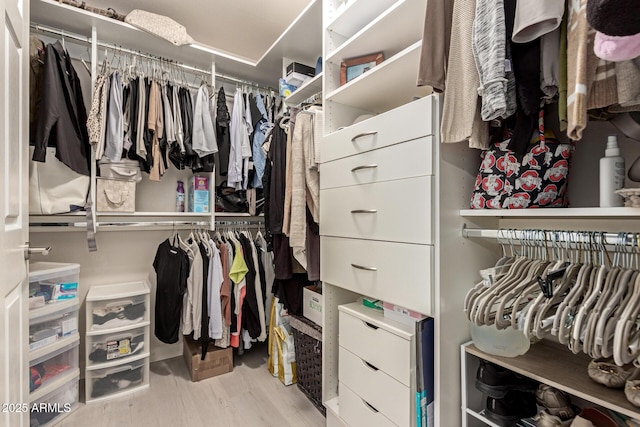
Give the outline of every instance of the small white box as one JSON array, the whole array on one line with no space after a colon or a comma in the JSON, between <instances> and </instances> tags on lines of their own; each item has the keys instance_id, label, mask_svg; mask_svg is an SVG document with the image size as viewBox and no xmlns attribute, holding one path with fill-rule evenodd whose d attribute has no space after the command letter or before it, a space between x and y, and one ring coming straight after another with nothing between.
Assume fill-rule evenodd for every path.
<instances>
[{"instance_id":1,"label":"small white box","mask_svg":"<svg viewBox=\"0 0 640 427\"><path fill-rule=\"evenodd\" d=\"M388 302L383 302L384 317L391 320L402 323L408 326L416 326L414 324L425 318L428 317L422 314Z\"/></svg>"},{"instance_id":2,"label":"small white box","mask_svg":"<svg viewBox=\"0 0 640 427\"><path fill-rule=\"evenodd\" d=\"M303 287L303 316L320 326L323 326L323 304L324 302L323 295L315 291L316 287L315 286Z\"/></svg>"}]
</instances>

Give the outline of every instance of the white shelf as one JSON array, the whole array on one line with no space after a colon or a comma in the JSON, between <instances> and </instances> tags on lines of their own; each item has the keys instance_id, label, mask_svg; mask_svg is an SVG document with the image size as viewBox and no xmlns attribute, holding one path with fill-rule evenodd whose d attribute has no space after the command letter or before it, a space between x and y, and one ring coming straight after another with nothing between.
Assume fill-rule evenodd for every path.
<instances>
[{"instance_id":1,"label":"white shelf","mask_svg":"<svg viewBox=\"0 0 640 427\"><path fill-rule=\"evenodd\" d=\"M147 326L150 325L150 321L144 321L133 324L131 324L109 329L95 329L87 331L85 335L88 336L97 336L117 333L124 332L129 330Z\"/></svg>"},{"instance_id":2,"label":"white shelf","mask_svg":"<svg viewBox=\"0 0 640 427\"><path fill-rule=\"evenodd\" d=\"M324 403L325 408L337 417L339 417L339 397L335 397L331 399L325 402Z\"/></svg>"},{"instance_id":3,"label":"white shelf","mask_svg":"<svg viewBox=\"0 0 640 427\"><path fill-rule=\"evenodd\" d=\"M119 358L109 362L102 363L86 366L87 371L103 369L121 365L137 361L138 360L144 359L149 357L151 353L147 352L146 353L142 353L138 355L126 357Z\"/></svg>"},{"instance_id":4,"label":"white shelf","mask_svg":"<svg viewBox=\"0 0 640 427\"><path fill-rule=\"evenodd\" d=\"M403 323L395 321L384 316L383 310L373 309L365 306L360 302L353 302L355 303L346 304L338 306L338 310L344 312L361 319L366 318L367 322L379 327L381 327L406 340L411 340L415 334L415 327L409 326Z\"/></svg>"},{"instance_id":5,"label":"white shelf","mask_svg":"<svg viewBox=\"0 0 640 427\"><path fill-rule=\"evenodd\" d=\"M640 418L640 409L632 405L626 398L622 389L611 389L597 383L590 379L587 372L587 367L591 359L586 355L582 353L575 355L563 345L544 340L532 346L526 354L515 358L510 358L491 355L484 353L471 344L465 346L465 351L470 354L501 366L522 375L564 391L572 395L636 419Z\"/></svg>"},{"instance_id":6,"label":"white shelf","mask_svg":"<svg viewBox=\"0 0 640 427\"><path fill-rule=\"evenodd\" d=\"M125 217L158 217L164 218L168 217L173 218L207 218L211 217L212 213L210 212L205 213L187 212L119 212L97 212L97 218L116 217L120 218Z\"/></svg>"},{"instance_id":7,"label":"white shelf","mask_svg":"<svg viewBox=\"0 0 640 427\"><path fill-rule=\"evenodd\" d=\"M466 412L469 416L470 415L486 424L487 426L492 427L500 427L499 425L493 422L486 417L483 413L479 413L468 408L467 407Z\"/></svg>"},{"instance_id":8,"label":"white shelf","mask_svg":"<svg viewBox=\"0 0 640 427\"><path fill-rule=\"evenodd\" d=\"M76 332L68 336L62 338L53 343L46 346L29 352L29 362L31 362L42 357L61 349L70 344L80 341L79 333Z\"/></svg>"},{"instance_id":9,"label":"white shelf","mask_svg":"<svg viewBox=\"0 0 640 427\"><path fill-rule=\"evenodd\" d=\"M424 24L423 17L425 1L422 2L422 14L417 11L416 0L399 0L383 13L370 22L363 28L332 52L328 52L326 61L339 63L344 59L382 52L385 57L390 57L404 48L420 40Z\"/></svg>"},{"instance_id":10,"label":"white shelf","mask_svg":"<svg viewBox=\"0 0 640 427\"><path fill-rule=\"evenodd\" d=\"M417 87L416 80L421 47L420 40L392 57L386 60L369 71L340 87L327 95L326 100L346 105L377 113L381 113L405 104L411 101L416 97L423 97L432 93L432 88L427 86ZM379 90L381 88L389 88L389 91Z\"/></svg>"},{"instance_id":11,"label":"white shelf","mask_svg":"<svg viewBox=\"0 0 640 427\"><path fill-rule=\"evenodd\" d=\"M29 310L29 319L31 320L43 317L52 314L60 312L65 312L70 310L67 309L74 307L79 307L79 298L77 297L72 299L46 304L45 306Z\"/></svg>"},{"instance_id":12,"label":"white shelf","mask_svg":"<svg viewBox=\"0 0 640 427\"><path fill-rule=\"evenodd\" d=\"M355 33L393 4L393 0L347 0L348 4L327 26L327 30L335 32L344 36L349 37Z\"/></svg>"},{"instance_id":13,"label":"white shelf","mask_svg":"<svg viewBox=\"0 0 640 427\"><path fill-rule=\"evenodd\" d=\"M264 214L256 215L253 216L248 213L243 213L223 212L215 212L215 216L218 217L226 218L233 217L239 217L246 218L244 217L257 218L264 218Z\"/></svg>"},{"instance_id":14,"label":"white shelf","mask_svg":"<svg viewBox=\"0 0 640 427\"><path fill-rule=\"evenodd\" d=\"M306 99L315 94L322 91L322 72L311 79L307 80L304 84L294 91L292 94L285 98L285 101L288 105L293 106L298 105Z\"/></svg>"},{"instance_id":15,"label":"white shelf","mask_svg":"<svg viewBox=\"0 0 640 427\"><path fill-rule=\"evenodd\" d=\"M613 208L586 207L584 208L558 208L536 209L464 209L459 211L460 217L483 217L506 218L538 218L542 219L549 218L553 219L560 218L605 218L609 219L618 218L640 218L640 208L621 207Z\"/></svg>"},{"instance_id":16,"label":"white shelf","mask_svg":"<svg viewBox=\"0 0 640 427\"><path fill-rule=\"evenodd\" d=\"M74 369L70 369L69 371L56 376L55 380L39 388L33 392L29 396L30 402L34 402L48 394L53 391L59 388L63 385L79 377L80 373L79 367Z\"/></svg>"},{"instance_id":17,"label":"white shelf","mask_svg":"<svg viewBox=\"0 0 640 427\"><path fill-rule=\"evenodd\" d=\"M87 293L86 301L97 301L118 299L141 295L150 294L149 286L143 281L134 281L136 282L119 283L119 284L95 286L91 287L88 294Z\"/></svg>"}]
</instances>

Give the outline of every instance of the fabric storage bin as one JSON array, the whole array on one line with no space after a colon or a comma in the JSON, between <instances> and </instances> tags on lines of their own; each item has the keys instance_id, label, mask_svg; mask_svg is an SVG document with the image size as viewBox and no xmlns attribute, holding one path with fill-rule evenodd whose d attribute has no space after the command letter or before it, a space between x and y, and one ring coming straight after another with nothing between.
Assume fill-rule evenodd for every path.
<instances>
[{"instance_id":1,"label":"fabric storage bin","mask_svg":"<svg viewBox=\"0 0 640 427\"><path fill-rule=\"evenodd\" d=\"M86 371L86 398L87 402L133 390L145 384L145 380L148 374L148 365L145 364L145 360L139 360L137 361L103 369L89 370Z\"/></svg>"},{"instance_id":2,"label":"fabric storage bin","mask_svg":"<svg viewBox=\"0 0 640 427\"><path fill-rule=\"evenodd\" d=\"M145 326L122 332L98 335L88 335L86 338L87 360L87 367L114 361L124 360L129 357L135 355L140 355L149 351L149 343L145 343L148 327Z\"/></svg>"},{"instance_id":3,"label":"fabric storage bin","mask_svg":"<svg viewBox=\"0 0 640 427\"><path fill-rule=\"evenodd\" d=\"M295 346L297 383L298 387L322 414L326 416L326 409L322 402L322 328L311 321L303 317L290 315L290 324L294 338Z\"/></svg>"},{"instance_id":4,"label":"fabric storage bin","mask_svg":"<svg viewBox=\"0 0 640 427\"><path fill-rule=\"evenodd\" d=\"M47 394L35 400L30 403L30 424L33 426L37 425L40 426L52 426L59 422L65 416L77 408L79 400L79 373L69 381Z\"/></svg>"},{"instance_id":5,"label":"fabric storage bin","mask_svg":"<svg viewBox=\"0 0 640 427\"><path fill-rule=\"evenodd\" d=\"M77 293L79 282L79 276L80 268L79 264L70 263L35 262L30 264L29 269L29 295L30 309L41 307L49 303L53 303L70 299L77 298Z\"/></svg>"},{"instance_id":6,"label":"fabric storage bin","mask_svg":"<svg viewBox=\"0 0 640 427\"><path fill-rule=\"evenodd\" d=\"M87 320L89 324L88 330L95 331L106 330L134 325L148 319L147 309L144 295L140 295L118 299L103 301L87 302L90 316Z\"/></svg>"},{"instance_id":7,"label":"fabric storage bin","mask_svg":"<svg viewBox=\"0 0 640 427\"><path fill-rule=\"evenodd\" d=\"M78 331L78 303L76 299L70 301L58 304L53 307L47 306L34 310L30 311L29 340L29 350L33 351L58 341L60 338L68 336Z\"/></svg>"},{"instance_id":8,"label":"fabric storage bin","mask_svg":"<svg viewBox=\"0 0 640 427\"><path fill-rule=\"evenodd\" d=\"M136 182L133 180L124 180L105 178L97 178L96 187L96 199L97 211L106 212L135 212L135 202Z\"/></svg>"},{"instance_id":9,"label":"fabric storage bin","mask_svg":"<svg viewBox=\"0 0 640 427\"><path fill-rule=\"evenodd\" d=\"M77 371L79 367L79 338L76 333L76 337L69 343L49 353L36 358L30 361L30 370L29 376L30 394L38 389L43 388L54 382L61 376L73 371Z\"/></svg>"},{"instance_id":10,"label":"fabric storage bin","mask_svg":"<svg viewBox=\"0 0 640 427\"><path fill-rule=\"evenodd\" d=\"M138 161L123 158L119 161L112 161L106 158L102 158L98 163L100 173L100 177L109 179L128 180L132 180L137 183L142 180L142 175L139 163Z\"/></svg>"}]
</instances>

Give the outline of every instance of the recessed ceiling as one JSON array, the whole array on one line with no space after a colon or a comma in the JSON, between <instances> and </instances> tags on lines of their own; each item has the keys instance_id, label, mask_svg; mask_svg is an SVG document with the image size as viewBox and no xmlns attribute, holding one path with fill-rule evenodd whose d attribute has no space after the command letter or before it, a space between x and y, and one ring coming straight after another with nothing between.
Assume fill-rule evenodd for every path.
<instances>
[{"instance_id":1,"label":"recessed ceiling","mask_svg":"<svg viewBox=\"0 0 640 427\"><path fill-rule=\"evenodd\" d=\"M184 0L180 1L170 0L94 0L86 2L89 5L102 8L114 8L118 13L126 14L135 8L167 16L185 26L190 36L200 43L236 56L258 61L261 57L312 0L271 0L267 2L263 0Z\"/></svg>"}]
</instances>

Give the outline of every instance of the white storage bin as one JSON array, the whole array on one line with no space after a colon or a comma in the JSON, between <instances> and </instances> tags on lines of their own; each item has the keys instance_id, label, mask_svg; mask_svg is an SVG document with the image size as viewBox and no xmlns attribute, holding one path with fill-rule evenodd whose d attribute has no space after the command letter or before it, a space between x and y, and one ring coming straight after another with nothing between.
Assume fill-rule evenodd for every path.
<instances>
[{"instance_id":1,"label":"white storage bin","mask_svg":"<svg viewBox=\"0 0 640 427\"><path fill-rule=\"evenodd\" d=\"M63 417L77 408L79 400L79 388L78 384L79 376L78 374L69 381L63 384L51 392L30 403L30 413L31 425L48 426L56 425Z\"/></svg>"},{"instance_id":2,"label":"white storage bin","mask_svg":"<svg viewBox=\"0 0 640 427\"><path fill-rule=\"evenodd\" d=\"M149 343L145 341L149 339L148 325L126 331L115 333L96 335L91 335L86 337L87 368L105 363L121 361L131 357L148 354L149 350Z\"/></svg>"},{"instance_id":3,"label":"white storage bin","mask_svg":"<svg viewBox=\"0 0 640 427\"><path fill-rule=\"evenodd\" d=\"M73 336L62 340L57 343L52 345L53 347L48 353L44 353L48 348L43 348L42 351L38 351L36 357L31 359L29 364L30 368L30 392L32 393L41 388L46 388L61 377L79 369L79 337L77 333Z\"/></svg>"},{"instance_id":4,"label":"white storage bin","mask_svg":"<svg viewBox=\"0 0 640 427\"><path fill-rule=\"evenodd\" d=\"M48 305L35 310L30 310L29 339L29 350L33 351L54 343L60 339L71 335L78 332L78 298L67 301Z\"/></svg>"},{"instance_id":5,"label":"white storage bin","mask_svg":"<svg viewBox=\"0 0 640 427\"><path fill-rule=\"evenodd\" d=\"M30 264L29 269L29 295L30 309L41 307L47 304L77 298L80 268L79 264L69 263L35 262Z\"/></svg>"},{"instance_id":6,"label":"white storage bin","mask_svg":"<svg viewBox=\"0 0 640 427\"><path fill-rule=\"evenodd\" d=\"M95 286L90 289L86 299L87 317L87 332L112 332L130 329L142 322L149 321L149 313L148 300L149 288L145 282L132 282L114 285L100 286Z\"/></svg>"},{"instance_id":7,"label":"white storage bin","mask_svg":"<svg viewBox=\"0 0 640 427\"><path fill-rule=\"evenodd\" d=\"M117 396L131 392L148 385L148 363L147 359L143 359L137 361L103 369L87 370L85 375L86 389L86 402L89 402Z\"/></svg>"}]
</instances>

